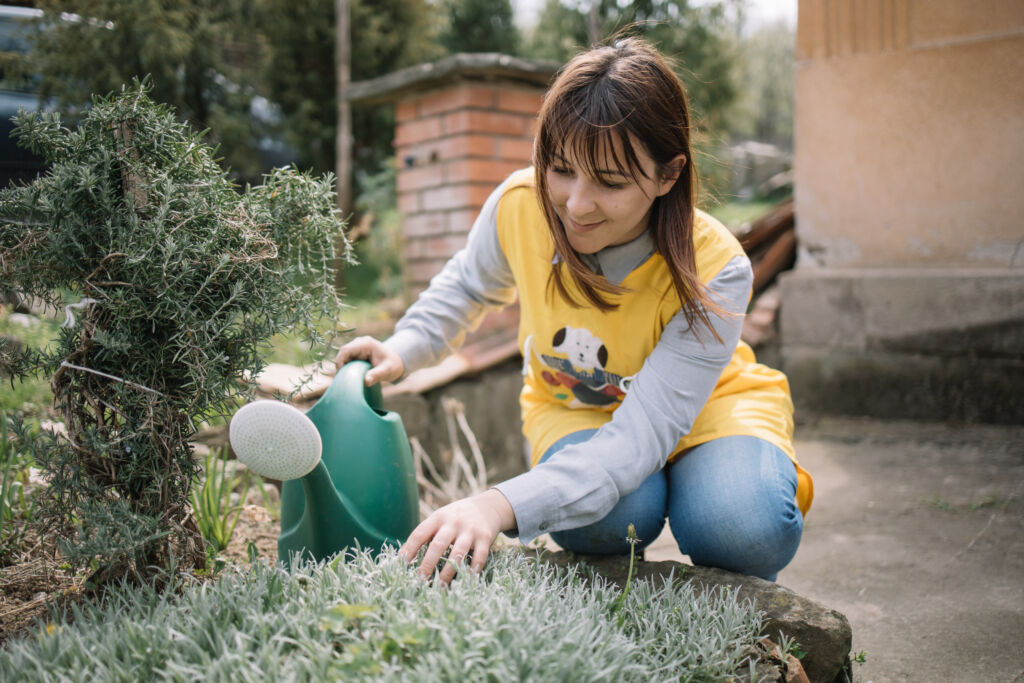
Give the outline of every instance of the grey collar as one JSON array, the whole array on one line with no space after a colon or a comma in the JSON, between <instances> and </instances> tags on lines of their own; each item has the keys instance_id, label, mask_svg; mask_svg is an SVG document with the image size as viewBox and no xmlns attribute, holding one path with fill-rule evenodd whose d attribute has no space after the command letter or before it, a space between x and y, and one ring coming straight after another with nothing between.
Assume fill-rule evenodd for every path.
<instances>
[{"instance_id":1,"label":"grey collar","mask_svg":"<svg viewBox=\"0 0 1024 683\"><path fill-rule=\"evenodd\" d=\"M655 251L653 238L648 230L635 239L625 244L607 247L593 254L580 254L581 258L587 266L596 273L602 275L612 284L619 285L632 272L648 260ZM558 262L559 258L556 251L554 262Z\"/></svg>"}]
</instances>

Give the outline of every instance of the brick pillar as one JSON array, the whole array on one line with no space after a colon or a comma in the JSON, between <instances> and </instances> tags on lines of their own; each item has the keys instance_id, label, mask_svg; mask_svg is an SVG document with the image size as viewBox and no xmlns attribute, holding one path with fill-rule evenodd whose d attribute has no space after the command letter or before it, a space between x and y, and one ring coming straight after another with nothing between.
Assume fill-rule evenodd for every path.
<instances>
[{"instance_id":1,"label":"brick pillar","mask_svg":"<svg viewBox=\"0 0 1024 683\"><path fill-rule=\"evenodd\" d=\"M529 165L532 157L533 126L542 101L543 89L517 83L462 81L425 92L413 93L397 101L395 144L398 168L397 179L398 207L403 217L405 278L410 296L417 296L451 256L464 246L467 234L487 197L511 172Z\"/></svg>"}]
</instances>

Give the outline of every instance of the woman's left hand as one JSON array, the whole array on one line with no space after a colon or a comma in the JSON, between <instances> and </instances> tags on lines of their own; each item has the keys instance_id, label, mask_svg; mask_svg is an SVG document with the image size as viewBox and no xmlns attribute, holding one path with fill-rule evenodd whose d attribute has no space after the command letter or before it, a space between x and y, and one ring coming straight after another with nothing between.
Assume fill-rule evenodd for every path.
<instances>
[{"instance_id":1,"label":"woman's left hand","mask_svg":"<svg viewBox=\"0 0 1024 683\"><path fill-rule=\"evenodd\" d=\"M451 550L439 576L441 583L448 584L454 577L458 568L472 551L472 561L470 567L473 571L480 571L486 562L491 545L500 532L515 528L516 524L513 509L505 497L494 488L474 496L454 502L437 510L415 528L399 551L399 555L410 563L424 545L428 547L418 571L426 579L430 579L446 551Z\"/></svg>"}]
</instances>

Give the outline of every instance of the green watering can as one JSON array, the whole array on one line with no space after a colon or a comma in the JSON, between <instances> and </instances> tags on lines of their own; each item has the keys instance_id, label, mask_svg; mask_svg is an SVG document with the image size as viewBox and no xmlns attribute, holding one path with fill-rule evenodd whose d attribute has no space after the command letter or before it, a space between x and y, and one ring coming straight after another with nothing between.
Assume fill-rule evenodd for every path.
<instances>
[{"instance_id":1,"label":"green watering can","mask_svg":"<svg viewBox=\"0 0 1024 683\"><path fill-rule=\"evenodd\" d=\"M279 558L291 566L295 557L304 556L320 561L355 545L378 552L386 545L400 545L419 521L416 473L409 445L399 414L385 410L379 384L366 388L364 378L371 365L364 361L352 361L343 366L319 401L305 413L281 401L263 400L250 403L237 412L229 428L230 442L239 460L266 478L281 480L281 531L278 542Z\"/></svg>"}]
</instances>

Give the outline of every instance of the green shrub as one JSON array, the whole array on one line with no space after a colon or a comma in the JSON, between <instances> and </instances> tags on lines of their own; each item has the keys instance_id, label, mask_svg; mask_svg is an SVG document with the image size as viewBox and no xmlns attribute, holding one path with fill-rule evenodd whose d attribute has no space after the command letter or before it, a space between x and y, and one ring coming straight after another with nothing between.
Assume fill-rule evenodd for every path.
<instances>
[{"instance_id":1,"label":"green shrub","mask_svg":"<svg viewBox=\"0 0 1024 683\"><path fill-rule=\"evenodd\" d=\"M260 187L235 188L200 135L175 119L170 109L149 100L146 85L136 83L114 96L96 99L75 131L64 127L58 114L21 112L15 119L18 142L48 160L50 170L30 184L0 191L0 297L14 290L59 307L70 294L67 317L54 344L42 350L0 343L0 365L17 376L52 375L55 411L67 428L66 437L15 429L17 438L49 475L49 492L42 500L40 521L62 541L62 550L74 566L94 566L94 580L103 583L128 573L141 578L174 564L182 568L205 563L203 541L188 508L189 493L198 470L189 440L203 420L231 408L230 397L241 394L261 367L272 335L299 326L317 346L325 346L313 321L337 319L339 304L334 287L335 243L345 244L330 177L316 178L287 169L274 170Z\"/></svg>"},{"instance_id":2,"label":"green shrub","mask_svg":"<svg viewBox=\"0 0 1024 683\"><path fill-rule=\"evenodd\" d=\"M636 580L621 608L617 608L620 592L595 576L586 580L567 570L557 569L520 550L496 552L481 575L461 574L448 589L425 582L389 550L375 560L365 552L344 563L299 567L293 574L260 562L249 571L228 570L214 583L185 584L178 595L125 586L111 592L103 606L80 608L71 623L44 624L37 636L10 643L0 655L0 679L136 681L153 679L227 681L333 680L414 681L714 681L751 670L750 653L763 619L748 603L739 603L734 592L693 588L689 583L671 579L659 586Z\"/></svg>"},{"instance_id":3,"label":"green shrub","mask_svg":"<svg viewBox=\"0 0 1024 683\"><path fill-rule=\"evenodd\" d=\"M345 271L344 286L347 299L373 302L381 299L402 296L403 290L401 216L397 208L396 181L396 167L394 161L387 161L378 173L358 175L359 194L356 207L369 229L368 233L360 236L353 246L356 263Z\"/></svg>"}]
</instances>

